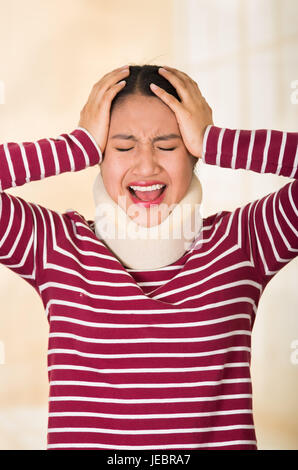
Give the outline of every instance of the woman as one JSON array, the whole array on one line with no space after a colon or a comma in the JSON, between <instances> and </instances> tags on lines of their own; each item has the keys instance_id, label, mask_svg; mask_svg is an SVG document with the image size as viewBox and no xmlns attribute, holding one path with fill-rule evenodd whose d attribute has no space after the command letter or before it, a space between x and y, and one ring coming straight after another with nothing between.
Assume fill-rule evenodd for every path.
<instances>
[{"instance_id":1,"label":"woman","mask_svg":"<svg viewBox=\"0 0 298 470\"><path fill-rule=\"evenodd\" d=\"M253 419L250 368L251 332L261 295L270 278L298 254L297 181L290 182L281 189L232 212L219 212L194 225L193 235L177 241L172 237L173 229L193 220L201 201L201 186L193 171L198 157L206 163L235 169L239 168L297 178L298 134L264 130L244 131L221 129L213 125L211 110L192 79L177 69L152 66L119 68L104 76L94 87L82 112L78 129L54 139L43 139L35 143L6 144L1 147L0 174L2 190L66 171L78 171L91 165L101 164L100 178L95 181L94 194L97 209L108 202L113 209L121 206L121 210L114 220L108 212L103 220L109 228L116 224L125 230L131 221L147 234L170 219L168 238L144 240L126 233L126 238L102 237L102 220L96 211L95 221L87 221L74 210L62 214L1 192L0 245L0 261L29 282L40 294L49 322L49 343L48 366L50 383L48 449L257 449ZM185 200L192 209L186 216L177 210ZM130 207L140 209L137 215L133 212L128 215ZM158 211L161 203L166 210Z\"/></svg>"}]
</instances>

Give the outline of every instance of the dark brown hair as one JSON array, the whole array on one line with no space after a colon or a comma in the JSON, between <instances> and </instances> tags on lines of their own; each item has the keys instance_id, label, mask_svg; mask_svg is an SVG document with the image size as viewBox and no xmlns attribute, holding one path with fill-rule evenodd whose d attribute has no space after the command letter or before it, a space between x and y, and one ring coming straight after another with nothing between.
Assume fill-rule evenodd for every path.
<instances>
[{"instance_id":1,"label":"dark brown hair","mask_svg":"<svg viewBox=\"0 0 298 470\"><path fill-rule=\"evenodd\" d=\"M181 101L178 95L176 90L169 81L159 74L158 69L162 66L152 65L144 65L142 66L136 65L129 66L130 72L129 76L125 78L126 84L122 90L116 95L112 102L111 106L111 110L117 102L123 99L128 95L137 94L156 97L156 96L152 91L150 87L150 83L154 83L172 95L180 101Z\"/></svg>"}]
</instances>

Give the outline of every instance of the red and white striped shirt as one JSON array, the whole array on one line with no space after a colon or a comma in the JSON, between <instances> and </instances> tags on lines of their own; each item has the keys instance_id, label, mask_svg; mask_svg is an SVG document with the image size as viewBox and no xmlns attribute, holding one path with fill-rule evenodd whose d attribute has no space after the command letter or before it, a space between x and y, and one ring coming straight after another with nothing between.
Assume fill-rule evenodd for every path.
<instances>
[{"instance_id":1,"label":"red and white striped shirt","mask_svg":"<svg viewBox=\"0 0 298 470\"><path fill-rule=\"evenodd\" d=\"M0 147L1 214L0 221L0 261L31 284L41 297L49 323L48 371L50 384L49 397L48 449L257 449L252 409L252 392L250 370L251 348L251 333L261 294L269 280L298 253L298 181L289 182L281 189L231 212L223 211L204 219L199 241L176 262L166 267L149 271L126 269L95 234L93 223L73 210L62 214L3 192L9 188L68 171L78 171L101 162L101 154L92 137L81 127L68 134L63 134L56 139L42 139L35 143L9 143ZM253 131L224 129L209 125L204 136L203 162L221 167L246 169L261 173L272 173L298 179L298 133L260 130Z\"/></svg>"}]
</instances>

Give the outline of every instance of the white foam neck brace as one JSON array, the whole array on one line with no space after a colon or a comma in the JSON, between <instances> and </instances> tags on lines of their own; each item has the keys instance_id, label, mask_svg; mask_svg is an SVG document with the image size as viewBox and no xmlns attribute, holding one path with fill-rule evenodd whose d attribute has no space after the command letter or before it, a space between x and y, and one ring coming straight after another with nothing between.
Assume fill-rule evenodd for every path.
<instances>
[{"instance_id":1,"label":"white foam neck brace","mask_svg":"<svg viewBox=\"0 0 298 470\"><path fill-rule=\"evenodd\" d=\"M95 179L93 190L93 195L96 209L95 214L95 233L105 244L125 267L143 270L147 270L167 266L175 262L188 250L199 233L202 225L201 209L202 189L200 183L194 172L188 191L180 202L160 224L150 227L141 226L132 219L128 215L110 196L106 190L100 172Z\"/></svg>"}]
</instances>

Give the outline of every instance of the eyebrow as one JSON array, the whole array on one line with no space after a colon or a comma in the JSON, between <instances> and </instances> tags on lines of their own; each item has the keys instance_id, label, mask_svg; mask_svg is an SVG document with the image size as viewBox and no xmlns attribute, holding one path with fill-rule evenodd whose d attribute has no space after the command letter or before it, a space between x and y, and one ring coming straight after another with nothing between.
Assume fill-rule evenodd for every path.
<instances>
[{"instance_id":1,"label":"eyebrow","mask_svg":"<svg viewBox=\"0 0 298 470\"><path fill-rule=\"evenodd\" d=\"M152 140L153 143L157 141L165 141L173 139L177 139L177 138L181 139L181 136L177 134L172 133L170 134L157 136L154 138ZM121 139L137 141L137 138L133 135L121 134L117 134L113 136L110 138L115 139Z\"/></svg>"}]
</instances>

